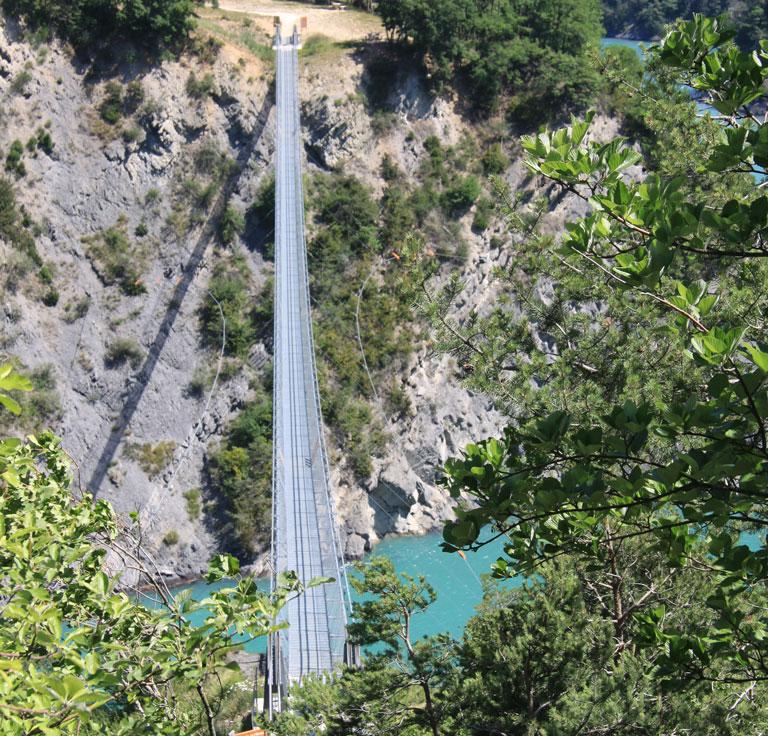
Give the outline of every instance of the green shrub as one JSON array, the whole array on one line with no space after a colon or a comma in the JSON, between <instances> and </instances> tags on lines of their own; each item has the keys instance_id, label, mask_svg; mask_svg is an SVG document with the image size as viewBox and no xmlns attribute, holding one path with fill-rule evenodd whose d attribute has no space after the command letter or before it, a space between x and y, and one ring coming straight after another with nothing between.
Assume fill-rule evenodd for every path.
<instances>
[{"instance_id":1,"label":"green shrub","mask_svg":"<svg viewBox=\"0 0 768 736\"><path fill-rule=\"evenodd\" d=\"M120 121L123 113L123 89L121 84L115 81L109 81L105 88L105 95L99 107L99 112L102 120L111 125L114 125Z\"/></svg>"},{"instance_id":2,"label":"green shrub","mask_svg":"<svg viewBox=\"0 0 768 736\"><path fill-rule=\"evenodd\" d=\"M53 280L53 274L51 269L49 265L45 264L40 268L38 272L38 276L43 284L51 284Z\"/></svg>"},{"instance_id":3,"label":"green shrub","mask_svg":"<svg viewBox=\"0 0 768 736\"><path fill-rule=\"evenodd\" d=\"M83 239L89 246L87 252L102 282L107 285L118 284L125 295L136 296L145 293L146 289L142 279L144 260L143 252L132 243L124 229L126 223L122 219L118 224L94 236Z\"/></svg>"},{"instance_id":4,"label":"green shrub","mask_svg":"<svg viewBox=\"0 0 768 736\"><path fill-rule=\"evenodd\" d=\"M371 119L371 129L375 136L379 137L383 136L393 129L396 126L398 119L396 114L392 112L383 110L376 110Z\"/></svg>"},{"instance_id":5,"label":"green shrub","mask_svg":"<svg viewBox=\"0 0 768 736\"><path fill-rule=\"evenodd\" d=\"M154 477L160 474L171 463L176 447L176 443L172 441L162 441L154 444L150 443L130 443L125 446L125 455L131 459L136 461L145 473L150 477Z\"/></svg>"},{"instance_id":6,"label":"green shrub","mask_svg":"<svg viewBox=\"0 0 768 736\"><path fill-rule=\"evenodd\" d=\"M198 487L184 492L183 496L185 500L187 513L190 521L195 521L200 517L202 509L201 495L201 491Z\"/></svg>"},{"instance_id":7,"label":"green shrub","mask_svg":"<svg viewBox=\"0 0 768 736\"><path fill-rule=\"evenodd\" d=\"M443 173L446 160L446 152L437 136L431 135L424 142L424 147L428 154L428 157L424 173L430 177L440 177Z\"/></svg>"},{"instance_id":8,"label":"green shrub","mask_svg":"<svg viewBox=\"0 0 768 736\"><path fill-rule=\"evenodd\" d=\"M82 318L88 313L90 306L90 297L85 296L74 302L69 302L65 305L63 318L65 322L70 323Z\"/></svg>"},{"instance_id":9,"label":"green shrub","mask_svg":"<svg viewBox=\"0 0 768 736\"><path fill-rule=\"evenodd\" d=\"M484 197L478 201L472 225L472 229L477 232L481 232L485 230L489 227L494 207L493 201Z\"/></svg>"},{"instance_id":10,"label":"green shrub","mask_svg":"<svg viewBox=\"0 0 768 736\"><path fill-rule=\"evenodd\" d=\"M509 164L509 160L499 143L493 143L484 153L481 159L483 170L486 175L499 175L503 173Z\"/></svg>"},{"instance_id":11,"label":"green shrub","mask_svg":"<svg viewBox=\"0 0 768 736\"><path fill-rule=\"evenodd\" d=\"M0 176L0 236L6 240L17 250L22 253L35 265L41 267L43 263L38 251L33 237L25 228L28 220L17 207L13 185L9 180L4 177Z\"/></svg>"},{"instance_id":12,"label":"green shrub","mask_svg":"<svg viewBox=\"0 0 768 736\"><path fill-rule=\"evenodd\" d=\"M160 191L156 188L150 188L145 195L144 201L147 206L152 206L159 202L161 197Z\"/></svg>"},{"instance_id":13,"label":"green shrub","mask_svg":"<svg viewBox=\"0 0 768 736\"><path fill-rule=\"evenodd\" d=\"M403 386L398 383L393 382L387 395L387 406L388 412L398 417L406 417L410 415L412 411L412 404L407 392Z\"/></svg>"},{"instance_id":14,"label":"green shrub","mask_svg":"<svg viewBox=\"0 0 768 736\"><path fill-rule=\"evenodd\" d=\"M389 154L385 154L382 159L380 170L381 175L385 182L391 183L402 178L403 174L392 158Z\"/></svg>"},{"instance_id":15,"label":"green shrub","mask_svg":"<svg viewBox=\"0 0 768 736\"><path fill-rule=\"evenodd\" d=\"M208 141L198 149L195 155L195 166L198 173L207 175L216 181L220 181L233 172L236 167L236 163L223 152L214 142Z\"/></svg>"},{"instance_id":16,"label":"green shrub","mask_svg":"<svg viewBox=\"0 0 768 736\"><path fill-rule=\"evenodd\" d=\"M190 72L189 76L186 83L186 91L189 96L194 99L202 99L211 95L215 88L215 81L214 77L211 73L207 73L201 77L199 79L194 72Z\"/></svg>"},{"instance_id":17,"label":"green shrub","mask_svg":"<svg viewBox=\"0 0 768 736\"><path fill-rule=\"evenodd\" d=\"M190 50L203 64L213 64L218 57L221 49L223 45L222 41L210 35L206 37L197 34L192 40Z\"/></svg>"},{"instance_id":18,"label":"green shrub","mask_svg":"<svg viewBox=\"0 0 768 736\"><path fill-rule=\"evenodd\" d=\"M250 553L268 542L271 522L272 401L269 391L259 389L255 400L247 404L231 425L222 443L210 454L208 470L210 483L214 492L222 496L225 502L226 514L238 547Z\"/></svg>"},{"instance_id":19,"label":"green shrub","mask_svg":"<svg viewBox=\"0 0 768 736\"><path fill-rule=\"evenodd\" d=\"M142 237L146 236L148 232L148 228L145 221L143 219L136 227L134 232L137 237Z\"/></svg>"},{"instance_id":20,"label":"green shrub","mask_svg":"<svg viewBox=\"0 0 768 736\"><path fill-rule=\"evenodd\" d=\"M179 533L175 530L169 530L164 536L162 542L167 546L171 546L176 545L179 541Z\"/></svg>"},{"instance_id":21,"label":"green shrub","mask_svg":"<svg viewBox=\"0 0 768 736\"><path fill-rule=\"evenodd\" d=\"M199 211L207 210L213 202L218 190L217 184L213 182L205 184L196 179L187 179L182 184L184 192L190 201L193 209Z\"/></svg>"},{"instance_id":22,"label":"green shrub","mask_svg":"<svg viewBox=\"0 0 768 736\"><path fill-rule=\"evenodd\" d=\"M133 80L127 85L123 102L123 109L126 114L133 114L139 109L144 102L146 97L145 91L140 80Z\"/></svg>"},{"instance_id":23,"label":"green shrub","mask_svg":"<svg viewBox=\"0 0 768 736\"><path fill-rule=\"evenodd\" d=\"M32 81L32 74L26 69L15 75L11 82L10 89L10 93L18 95L22 95L26 93L28 84Z\"/></svg>"},{"instance_id":24,"label":"green shrub","mask_svg":"<svg viewBox=\"0 0 768 736\"><path fill-rule=\"evenodd\" d=\"M144 354L138 343L134 339L128 338L116 338L107 345L105 353L105 364L110 368L117 368L129 362L133 369L137 369L143 360Z\"/></svg>"},{"instance_id":25,"label":"green shrub","mask_svg":"<svg viewBox=\"0 0 768 736\"><path fill-rule=\"evenodd\" d=\"M199 398L203 396L211 387L214 375L209 366L206 364L197 366L187 386L187 391L188 395Z\"/></svg>"},{"instance_id":26,"label":"green shrub","mask_svg":"<svg viewBox=\"0 0 768 736\"><path fill-rule=\"evenodd\" d=\"M274 260L274 244L272 239L274 231L275 191L275 183L274 176L269 176L260 183L259 189L252 203L246 213L247 228L249 233L260 238L255 244L261 251L264 258L268 260Z\"/></svg>"},{"instance_id":27,"label":"green shrub","mask_svg":"<svg viewBox=\"0 0 768 736\"><path fill-rule=\"evenodd\" d=\"M239 235L244 231L245 225L245 220L243 214L230 205L227 205L219 221L219 236L222 244L229 245L233 242L235 237Z\"/></svg>"},{"instance_id":28,"label":"green shrub","mask_svg":"<svg viewBox=\"0 0 768 736\"><path fill-rule=\"evenodd\" d=\"M123 129L122 134L122 138L125 143L132 143L138 141L141 137L143 133L143 129L139 126L133 125Z\"/></svg>"},{"instance_id":29,"label":"green shrub","mask_svg":"<svg viewBox=\"0 0 768 736\"><path fill-rule=\"evenodd\" d=\"M442 203L445 210L450 216L455 217L461 216L467 212L477 199L481 192L481 186L476 177L470 175L462 178L456 178L452 184L443 191L442 198Z\"/></svg>"},{"instance_id":30,"label":"green shrub","mask_svg":"<svg viewBox=\"0 0 768 736\"><path fill-rule=\"evenodd\" d=\"M38 133L38 148L42 149L49 156L53 151L55 145L51 136L48 131L42 131Z\"/></svg>"},{"instance_id":31,"label":"green shrub","mask_svg":"<svg viewBox=\"0 0 768 736\"><path fill-rule=\"evenodd\" d=\"M390 185L384 192L381 202L382 209L380 237L383 245L387 248L399 249L402 244L413 232L417 222L416 213L404 189L396 185Z\"/></svg>"},{"instance_id":32,"label":"green shrub","mask_svg":"<svg viewBox=\"0 0 768 736\"><path fill-rule=\"evenodd\" d=\"M19 176L24 176L26 173L26 169L23 162L24 147L21 141L17 139L12 142L12 143L6 158L5 166L6 170L16 173Z\"/></svg>"},{"instance_id":33,"label":"green shrub","mask_svg":"<svg viewBox=\"0 0 768 736\"><path fill-rule=\"evenodd\" d=\"M220 306L226 321L226 351L228 355L246 357L257 335L253 317L253 298L250 292L249 270L246 264L237 258L229 261L217 264L207 288L219 304L210 298L205 299L199 311L201 331L203 344L218 349L221 343L222 328Z\"/></svg>"},{"instance_id":34,"label":"green shrub","mask_svg":"<svg viewBox=\"0 0 768 736\"><path fill-rule=\"evenodd\" d=\"M58 290L53 287L51 287L42 294L41 300L44 305L49 307L53 307L57 305L60 297Z\"/></svg>"}]
</instances>

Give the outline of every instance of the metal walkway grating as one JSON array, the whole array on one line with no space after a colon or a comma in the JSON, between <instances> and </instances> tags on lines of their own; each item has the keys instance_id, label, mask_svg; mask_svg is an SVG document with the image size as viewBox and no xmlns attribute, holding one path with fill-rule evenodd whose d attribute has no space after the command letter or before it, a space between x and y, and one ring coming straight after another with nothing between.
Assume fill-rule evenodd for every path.
<instances>
[{"instance_id":1,"label":"metal walkway grating","mask_svg":"<svg viewBox=\"0 0 768 736\"><path fill-rule=\"evenodd\" d=\"M334 577L336 582L309 589L286 606L280 617L290 625L270 641L268 693L281 692L307 674L327 672L344 660L349 599L336 518L331 496L314 355L305 236L298 88L298 32L284 42L278 29L275 42L277 67L277 118L275 258L273 484L273 533L272 542L273 584L278 573L293 569L304 583L317 576Z\"/></svg>"}]
</instances>

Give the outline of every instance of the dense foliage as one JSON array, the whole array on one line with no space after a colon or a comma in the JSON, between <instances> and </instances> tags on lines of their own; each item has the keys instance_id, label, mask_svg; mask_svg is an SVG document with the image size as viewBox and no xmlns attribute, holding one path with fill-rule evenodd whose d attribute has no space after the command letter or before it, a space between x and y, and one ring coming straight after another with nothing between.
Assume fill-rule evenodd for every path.
<instances>
[{"instance_id":1,"label":"dense foliage","mask_svg":"<svg viewBox=\"0 0 768 736\"><path fill-rule=\"evenodd\" d=\"M489 523L507 538L506 556L493 567L497 576L534 571L549 560L570 554L587 566L599 565L634 538L642 539L649 552L660 553L672 575L691 568L707 583L702 599L710 613L686 626L654 583L641 603L625 611L637 628L630 642L616 631L618 647L639 646L653 653L656 676L677 687L707 680L752 683L768 679L763 657L768 621L760 604L768 577L768 552L765 547L768 387L765 284L768 200L754 178L768 162L768 127L751 113L750 104L761 97L768 72L768 43L757 53L740 52L721 23L699 16L669 33L654 54L655 67L704 94L722 116L719 126L690 114L691 146L667 155L657 173L625 175L640 155L623 141L587 142L589 120L524 140L530 171L592 206L590 215L569 224L561 243L531 232L539 214L519 208L509 213L522 228L521 264L530 256L528 279L538 285L539 299L519 290L521 314L501 308L490 320L472 325L470 362L513 404L525 407L501 437L473 445L447 465L447 483L453 494L468 493L478 506L464 509L444 533L448 549L476 547ZM543 388L531 394L531 381ZM688 166L698 175L686 178Z\"/></svg>"},{"instance_id":2,"label":"dense foliage","mask_svg":"<svg viewBox=\"0 0 768 736\"><path fill-rule=\"evenodd\" d=\"M694 13L715 16L725 12L734 25L737 33L736 40L744 48L755 48L759 39L768 37L768 6L764 3L741 0L603 0L605 25L607 34L613 36L628 34L635 38L650 39L663 33L664 26L675 21L679 18L690 19Z\"/></svg>"},{"instance_id":3,"label":"dense foliage","mask_svg":"<svg viewBox=\"0 0 768 736\"><path fill-rule=\"evenodd\" d=\"M260 325L258 306L251 287L249 267L242 256L236 256L218 261L214 268L209 284L209 298L202 303L199 312L202 340L204 345L219 350L224 336L225 342L225 351L227 355L245 358L256 339Z\"/></svg>"},{"instance_id":4,"label":"dense foliage","mask_svg":"<svg viewBox=\"0 0 768 736\"><path fill-rule=\"evenodd\" d=\"M483 189L477 174L483 170L473 159L478 154L473 140L466 138L454 147L443 146L435 135L425 139L423 163L415 182L410 183L388 155L384 157L381 174L387 184L378 203L357 179L340 173L315 177L309 199L313 220L308 252L318 368L324 416L352 469L361 478L371 473L371 458L381 453L386 444L385 422L405 416L411 409L397 375L419 338L412 309L415 288L420 286L424 268L409 257L410 242L415 233L432 243L432 258L426 269L435 270L443 263L463 260L466 252L458 221L471 209Z\"/></svg>"},{"instance_id":5,"label":"dense foliage","mask_svg":"<svg viewBox=\"0 0 768 736\"><path fill-rule=\"evenodd\" d=\"M350 632L356 641L376 647L367 654L363 670L345 670L332 681L309 680L293 691L292 712L280 716L274 729L279 736L301 736L322 731L330 736L405 734L409 736L465 736L565 734L612 735L694 733L712 736L757 733L768 712L768 699L760 688L731 684L695 683L685 692L667 688L654 672L654 658L631 644L639 626L615 608L617 604L628 612L648 595L649 586L657 586L682 627L713 618L701 598L706 581L693 570L669 572L662 555L645 549L643 543L629 542L598 564L585 566L569 555L543 565L536 576L525 584L503 587L485 580L483 600L458 641L444 635L415 638L412 632L413 623L435 601L435 592L423 576L398 575L387 558L373 558L353 581L365 601L356 605ZM624 628L620 641L616 637L617 626Z\"/></svg>"},{"instance_id":6,"label":"dense foliage","mask_svg":"<svg viewBox=\"0 0 768 736\"><path fill-rule=\"evenodd\" d=\"M227 523L222 527L222 533L234 550L252 555L254 551L268 544L271 525L272 419L272 399L269 391L259 388L257 395L245 407L230 426L221 444L209 455L208 472L213 489L224 496L226 503L225 514Z\"/></svg>"},{"instance_id":7,"label":"dense foliage","mask_svg":"<svg viewBox=\"0 0 768 736\"><path fill-rule=\"evenodd\" d=\"M173 46L182 44L194 26L193 15L195 4L193 0L2 0L2 7L9 12L23 16L35 29L49 29L59 33L81 49L111 38L125 39L142 44Z\"/></svg>"},{"instance_id":8,"label":"dense foliage","mask_svg":"<svg viewBox=\"0 0 768 736\"><path fill-rule=\"evenodd\" d=\"M315 178L311 197L315 218L315 234L308 246L311 289L316 324L315 337L324 417L334 431L337 444L345 451L353 471L360 476L368 475L371 468L371 457L383 451L386 441L382 422L376 416L370 402L376 391L390 392L390 379L380 380L384 371L403 361L411 350L410 310L396 288L401 277L397 267L383 268L382 247L378 239L379 208L368 189L353 177L333 175Z\"/></svg>"},{"instance_id":9,"label":"dense foliage","mask_svg":"<svg viewBox=\"0 0 768 736\"><path fill-rule=\"evenodd\" d=\"M493 108L501 95L512 95L511 112L515 119L527 123L533 123L559 112L584 106L594 94L598 81L593 66L588 63L587 52L598 45L601 33L601 10L598 0L507 0L491 3L476 0L448 0L438 3L427 0L379 0L378 9L390 37L409 44L423 56L428 67L441 80L460 79L464 84L464 94L480 108Z\"/></svg>"},{"instance_id":10,"label":"dense foliage","mask_svg":"<svg viewBox=\"0 0 768 736\"><path fill-rule=\"evenodd\" d=\"M232 583L199 602L171 594L140 542L140 530L121 527L110 506L73 486L69 460L56 437L46 433L25 440L7 439L0 441L0 599L3 609L0 643L0 734L160 734L203 733L216 736L217 699L223 676L235 667L229 659L245 642L271 631L277 612L288 596L301 592L296 579L288 575L272 597L258 591L253 578L238 579L237 561L222 555L212 562L207 580L214 582L233 577ZM0 405L15 414L21 409L9 392L30 391L33 385L6 366L0 367ZM149 586L157 605L151 609L127 594L134 586L111 571L119 559L136 575L135 582ZM189 620L194 613L203 617L198 625Z\"/></svg>"}]
</instances>

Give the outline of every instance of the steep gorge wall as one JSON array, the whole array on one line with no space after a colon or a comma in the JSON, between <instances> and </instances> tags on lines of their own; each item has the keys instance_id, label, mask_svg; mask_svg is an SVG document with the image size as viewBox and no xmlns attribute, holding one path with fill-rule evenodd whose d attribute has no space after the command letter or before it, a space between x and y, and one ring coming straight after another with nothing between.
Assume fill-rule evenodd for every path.
<instances>
[{"instance_id":1,"label":"steep gorge wall","mask_svg":"<svg viewBox=\"0 0 768 736\"><path fill-rule=\"evenodd\" d=\"M225 47L211 65L191 56L146 67L135 61L123 62L109 74L125 84L139 79L146 99L115 128L98 116L109 78L97 76L58 44L34 48L11 19L0 28L0 152L6 153L15 139L24 142L41 127L49 131L55 146L50 154L25 152L26 175L14 182L17 197L37 224L37 248L52 272L59 302L49 307L40 302L46 287L9 243L0 242L1 259L24 277L2 287L2 354L19 358L27 368L52 365L61 407L52 424L77 464L76 482L112 502L119 513L140 512L147 544L168 577L198 576L213 552L227 546L217 512L221 500L207 495L205 466L208 452L243 405L268 358L268 345L257 344L237 374L219 383L206 410L206 397L189 390L198 372L216 367L217 351L201 346L198 310L210 297L206 288L215 262L228 254L217 243L214 211L227 200L242 213L252 201L272 162L273 120L269 69L256 58ZM424 342L399 376L413 408L405 418L390 419L382 405L379 409L391 438L384 457L375 458L370 478L354 480L339 457L332 458L333 482L349 555L357 557L387 533L417 533L438 528L451 513L449 501L435 483L436 467L468 441L496 432L502 422L487 400L464 389L451 358L434 356ZM364 59L337 51L331 59L306 59L302 72L304 130L311 168L342 166L380 192L379 166L386 152L409 174L417 171L427 135L453 144L470 129L446 102L426 95L417 76L406 74L392 102L397 120L381 133L360 100ZM119 229L131 243L131 259L140 269L144 293L126 294L118 283L105 283L104 270L94 252L108 230ZM462 234L469 246L465 269L468 297L484 302L492 296L490 234L474 235L465 220ZM194 178L217 182L215 201L199 212L190 205L181 183ZM245 254L256 294L272 269L246 237L231 247ZM200 169L207 150L237 162L222 178ZM212 92L197 99L187 91L190 75L213 74ZM119 364L108 351L118 339L138 345L139 354ZM135 448L146 445L159 450L163 462L150 470ZM188 491L202 488L203 514L190 513ZM259 551L252 563L264 570L265 556ZM76 305L89 305L82 317ZM29 77L20 91L19 76Z\"/></svg>"}]
</instances>

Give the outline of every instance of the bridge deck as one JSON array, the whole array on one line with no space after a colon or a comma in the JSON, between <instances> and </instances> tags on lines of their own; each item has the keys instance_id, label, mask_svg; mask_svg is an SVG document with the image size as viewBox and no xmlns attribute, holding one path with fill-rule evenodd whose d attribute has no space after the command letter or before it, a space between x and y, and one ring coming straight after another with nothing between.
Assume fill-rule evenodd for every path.
<instances>
[{"instance_id":1,"label":"bridge deck","mask_svg":"<svg viewBox=\"0 0 768 736\"><path fill-rule=\"evenodd\" d=\"M304 583L316 576L334 577L337 582L312 588L287 605L282 617L290 626L279 634L280 679L287 685L310 673L330 670L344 658L347 594L336 521L330 494L327 460L316 375L309 296L307 258L304 231L304 214L298 88L298 34L283 42L278 32L276 43L277 71L277 106L274 387L273 528L272 550L275 574L293 569Z\"/></svg>"}]
</instances>

